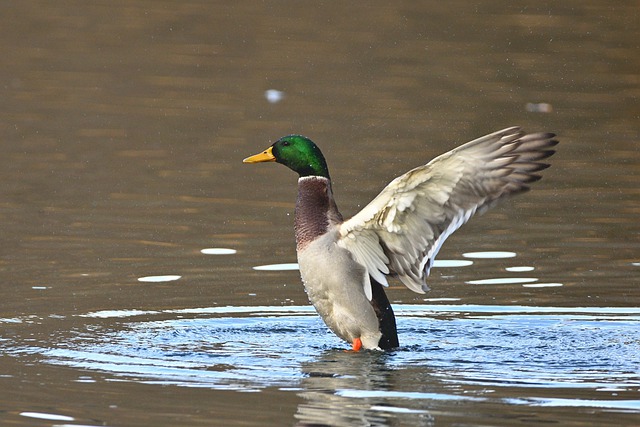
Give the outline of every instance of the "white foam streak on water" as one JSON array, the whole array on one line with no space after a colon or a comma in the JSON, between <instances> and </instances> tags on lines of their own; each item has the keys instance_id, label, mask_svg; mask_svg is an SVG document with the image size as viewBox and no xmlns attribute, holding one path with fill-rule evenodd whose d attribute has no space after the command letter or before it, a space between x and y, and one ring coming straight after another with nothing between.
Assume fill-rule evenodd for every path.
<instances>
[{"instance_id":1,"label":"white foam streak on water","mask_svg":"<svg viewBox=\"0 0 640 427\"><path fill-rule=\"evenodd\" d=\"M158 282L166 282L179 280L182 276L178 275L159 275L157 276L147 276L138 278L139 283L140 282L149 282L153 283Z\"/></svg>"},{"instance_id":2,"label":"white foam streak on water","mask_svg":"<svg viewBox=\"0 0 640 427\"><path fill-rule=\"evenodd\" d=\"M475 280L464 282L468 284L481 285L489 285L512 284L517 284L535 282L540 279L534 278L493 278L487 279Z\"/></svg>"},{"instance_id":3,"label":"white foam streak on water","mask_svg":"<svg viewBox=\"0 0 640 427\"><path fill-rule=\"evenodd\" d=\"M467 260L435 260L433 266L435 268L447 268L462 267L469 266L473 264L473 261Z\"/></svg>"},{"instance_id":4,"label":"white foam streak on water","mask_svg":"<svg viewBox=\"0 0 640 427\"><path fill-rule=\"evenodd\" d=\"M36 412L30 412L21 412L19 415L26 417L46 420L53 421L72 421L76 420L73 417L55 414Z\"/></svg>"},{"instance_id":5,"label":"white foam streak on water","mask_svg":"<svg viewBox=\"0 0 640 427\"><path fill-rule=\"evenodd\" d=\"M560 283L536 283L534 284L525 284L521 285L524 287L533 288L540 288L557 287L561 287L564 285Z\"/></svg>"},{"instance_id":6,"label":"white foam streak on water","mask_svg":"<svg viewBox=\"0 0 640 427\"><path fill-rule=\"evenodd\" d=\"M485 251L481 252L473 252L463 253L463 257L469 258L484 259L490 259L511 258L516 257L517 254L515 252L501 251Z\"/></svg>"},{"instance_id":7,"label":"white foam streak on water","mask_svg":"<svg viewBox=\"0 0 640 427\"><path fill-rule=\"evenodd\" d=\"M283 271L298 270L299 268L298 263L281 263L279 264L274 264L254 266L253 269L259 271Z\"/></svg>"}]
</instances>

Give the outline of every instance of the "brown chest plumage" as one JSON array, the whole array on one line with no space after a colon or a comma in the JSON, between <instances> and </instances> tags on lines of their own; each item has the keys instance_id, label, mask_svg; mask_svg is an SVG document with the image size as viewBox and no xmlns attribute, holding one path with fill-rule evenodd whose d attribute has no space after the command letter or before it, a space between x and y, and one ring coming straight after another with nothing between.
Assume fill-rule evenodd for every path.
<instances>
[{"instance_id":1,"label":"brown chest plumage","mask_svg":"<svg viewBox=\"0 0 640 427\"><path fill-rule=\"evenodd\" d=\"M297 250L301 250L307 245L318 237L326 233L332 223L338 223L342 221L342 217L338 211L332 196L330 182L327 178L311 176L299 179L294 222Z\"/></svg>"}]
</instances>

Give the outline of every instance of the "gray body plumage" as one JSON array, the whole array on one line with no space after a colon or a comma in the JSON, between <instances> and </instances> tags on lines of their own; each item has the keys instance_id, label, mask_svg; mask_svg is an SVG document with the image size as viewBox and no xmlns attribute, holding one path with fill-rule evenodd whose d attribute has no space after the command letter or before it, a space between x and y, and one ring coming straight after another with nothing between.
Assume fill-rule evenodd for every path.
<instances>
[{"instance_id":1,"label":"gray body plumage","mask_svg":"<svg viewBox=\"0 0 640 427\"><path fill-rule=\"evenodd\" d=\"M298 262L303 283L310 301L330 329L337 335L348 342L352 342L356 338L361 338L364 348L377 348L381 335L377 317L370 300L365 293L364 282L369 280L366 268L355 261L350 252L336 244L338 237L338 225L343 221L332 198L330 182L327 178L311 176L299 178L295 220L295 228Z\"/></svg>"}]
</instances>

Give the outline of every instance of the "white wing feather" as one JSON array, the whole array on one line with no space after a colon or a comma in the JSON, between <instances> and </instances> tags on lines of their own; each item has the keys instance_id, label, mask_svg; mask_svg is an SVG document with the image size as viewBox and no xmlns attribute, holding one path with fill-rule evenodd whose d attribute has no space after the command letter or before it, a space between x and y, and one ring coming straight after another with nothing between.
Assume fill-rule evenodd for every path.
<instances>
[{"instance_id":1,"label":"white wing feather","mask_svg":"<svg viewBox=\"0 0 640 427\"><path fill-rule=\"evenodd\" d=\"M426 279L435 258L446 238L471 218L476 212L485 210L502 197L528 190L528 184L541 178L534 173L549 166L539 161L555 153L551 148L557 144L553 134L543 133L525 135L519 127L511 127L472 141L436 158L427 164L416 168L395 179L372 201L353 217L340 225L338 245L350 251L356 260L366 267L371 277L380 283L387 285L385 275L394 274L410 289L418 293L423 293L427 290ZM370 283L365 283L365 292L371 296Z\"/></svg>"}]
</instances>

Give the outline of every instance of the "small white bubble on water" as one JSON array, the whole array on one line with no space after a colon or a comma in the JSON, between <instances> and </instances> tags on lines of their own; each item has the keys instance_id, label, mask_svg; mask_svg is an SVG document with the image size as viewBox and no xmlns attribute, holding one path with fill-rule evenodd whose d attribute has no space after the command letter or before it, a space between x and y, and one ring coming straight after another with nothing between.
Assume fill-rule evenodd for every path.
<instances>
[{"instance_id":1,"label":"small white bubble on water","mask_svg":"<svg viewBox=\"0 0 640 427\"><path fill-rule=\"evenodd\" d=\"M536 113L549 113L553 112L553 108L552 104L544 102L538 103L528 102L530 103L526 103L525 107L526 111Z\"/></svg>"},{"instance_id":2,"label":"small white bubble on water","mask_svg":"<svg viewBox=\"0 0 640 427\"><path fill-rule=\"evenodd\" d=\"M509 267L505 268L506 271L513 272L524 272L533 271L535 268L531 266L515 266L513 267Z\"/></svg>"},{"instance_id":3,"label":"small white bubble on water","mask_svg":"<svg viewBox=\"0 0 640 427\"><path fill-rule=\"evenodd\" d=\"M286 94L282 91L274 89L270 89L265 91L265 97L269 103L277 103L284 99L285 95Z\"/></svg>"},{"instance_id":4,"label":"small white bubble on water","mask_svg":"<svg viewBox=\"0 0 640 427\"><path fill-rule=\"evenodd\" d=\"M229 248L206 248L199 251L203 254L210 255L227 255L236 254L237 250Z\"/></svg>"}]
</instances>

